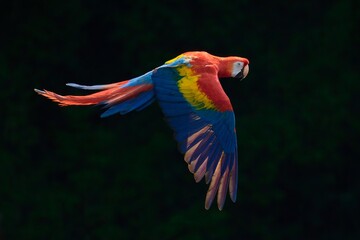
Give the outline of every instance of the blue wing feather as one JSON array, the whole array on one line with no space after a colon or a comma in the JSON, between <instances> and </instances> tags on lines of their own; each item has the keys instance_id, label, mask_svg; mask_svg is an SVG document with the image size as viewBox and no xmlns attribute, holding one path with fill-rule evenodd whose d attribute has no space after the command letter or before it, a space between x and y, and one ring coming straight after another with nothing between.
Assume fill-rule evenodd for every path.
<instances>
[{"instance_id":1,"label":"blue wing feather","mask_svg":"<svg viewBox=\"0 0 360 240\"><path fill-rule=\"evenodd\" d=\"M109 108L103 113L101 115L102 118L107 117L114 114L119 113L123 115L134 110L139 111L143 109L152 103L155 99L154 100L154 95L152 91L148 91L140 94L137 97L115 105Z\"/></svg>"},{"instance_id":2,"label":"blue wing feather","mask_svg":"<svg viewBox=\"0 0 360 240\"><path fill-rule=\"evenodd\" d=\"M175 137L179 144L180 151L185 153L185 159L189 165L189 170L194 173L195 180L199 182L204 175L207 183L211 182L207 195L205 207L209 208L217 192L218 194L218 208L222 210L228 186L229 187L231 199L235 201L236 195L237 168L234 172L237 159L236 151L237 147L236 141L234 113L231 111L224 112L208 109L203 109L199 110L194 107L187 101L179 90L178 82L182 77L175 67L163 66L153 71L152 77L154 85L155 95L166 118L169 124L175 133Z\"/></svg>"}]
</instances>

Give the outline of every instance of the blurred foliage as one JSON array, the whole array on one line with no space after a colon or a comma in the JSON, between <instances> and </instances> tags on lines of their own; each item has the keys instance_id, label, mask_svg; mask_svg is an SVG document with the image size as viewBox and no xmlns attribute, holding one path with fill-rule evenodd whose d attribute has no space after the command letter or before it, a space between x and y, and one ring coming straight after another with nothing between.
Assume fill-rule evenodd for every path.
<instances>
[{"instance_id":1,"label":"blurred foliage","mask_svg":"<svg viewBox=\"0 0 360 240\"><path fill-rule=\"evenodd\" d=\"M359 110L359 20L358 5L352 0L319 2L253 1L171 1L63 1L13 1L3 2L0 11L0 98L1 102L0 187L0 239L279 239L360 239L359 182L359 135L360 131ZM165 123L158 106L154 104L143 111L104 119L98 117L101 112L98 108L61 108L35 94L33 88L47 88L61 93L80 94L79 90L65 88L64 83L97 84L115 82L139 75L186 51L204 50L216 55L238 55L250 58L250 75L241 83L231 79L224 79L222 83L233 104L237 119L239 150L239 190L237 204L228 201L221 213L215 207L205 212L203 205L207 187L203 182L195 184L172 137L172 132Z\"/></svg>"}]
</instances>

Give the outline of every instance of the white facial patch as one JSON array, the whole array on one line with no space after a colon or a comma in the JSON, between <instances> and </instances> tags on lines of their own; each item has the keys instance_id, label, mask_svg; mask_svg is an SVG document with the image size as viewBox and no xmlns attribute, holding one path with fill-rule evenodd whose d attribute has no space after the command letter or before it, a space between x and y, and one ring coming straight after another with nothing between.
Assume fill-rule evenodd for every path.
<instances>
[{"instance_id":1,"label":"white facial patch","mask_svg":"<svg viewBox=\"0 0 360 240\"><path fill-rule=\"evenodd\" d=\"M244 64L245 63L238 61L240 62L234 62L233 64L232 73L232 77L234 77L242 71Z\"/></svg>"}]
</instances>

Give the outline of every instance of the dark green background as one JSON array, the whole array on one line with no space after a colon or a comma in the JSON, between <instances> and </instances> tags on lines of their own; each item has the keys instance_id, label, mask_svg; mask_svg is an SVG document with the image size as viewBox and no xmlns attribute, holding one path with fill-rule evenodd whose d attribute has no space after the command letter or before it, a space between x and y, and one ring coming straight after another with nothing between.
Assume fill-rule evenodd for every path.
<instances>
[{"instance_id":1,"label":"dark green background","mask_svg":"<svg viewBox=\"0 0 360 240\"><path fill-rule=\"evenodd\" d=\"M359 5L350 0L336 1L268 1L263 3L248 0L228 1L167 1L20 1L14 0L0 4L0 98L1 102L0 177L0 239L249 239L360 239L359 228L359 134L360 130L359 113ZM224 79L222 83L232 102L237 119L239 154L239 182L238 201L234 204L228 199L222 212L214 206L208 211L204 210L204 200L207 187L204 182L196 184L189 172L157 104L139 112L99 119L101 109L94 107L76 107L62 108L34 93L33 88L44 88L64 94L83 94L82 91L66 87L64 83L99 84L121 81L144 73L185 51L204 50L219 56L236 55L250 58L250 74L243 82L233 79Z\"/></svg>"}]
</instances>

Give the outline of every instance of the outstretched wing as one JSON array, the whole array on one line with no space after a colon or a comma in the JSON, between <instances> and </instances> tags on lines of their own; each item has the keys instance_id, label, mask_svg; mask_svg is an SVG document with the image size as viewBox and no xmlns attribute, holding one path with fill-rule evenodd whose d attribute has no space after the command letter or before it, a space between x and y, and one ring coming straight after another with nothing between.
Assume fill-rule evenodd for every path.
<instances>
[{"instance_id":1,"label":"outstretched wing","mask_svg":"<svg viewBox=\"0 0 360 240\"><path fill-rule=\"evenodd\" d=\"M225 202L227 190L229 189L230 198L235 202L237 191L237 147L234 114L229 99L223 90L218 79L216 68L209 66L201 70L194 71L190 63L180 59L164 65L155 70L152 76L156 96L167 120L175 132L176 140L178 141L181 152L185 154L185 160L188 164L188 168L194 175L195 181L198 182L205 176L206 184L210 183L205 202L205 208L209 209L217 193L217 199L218 207L221 211Z\"/></svg>"}]
</instances>

